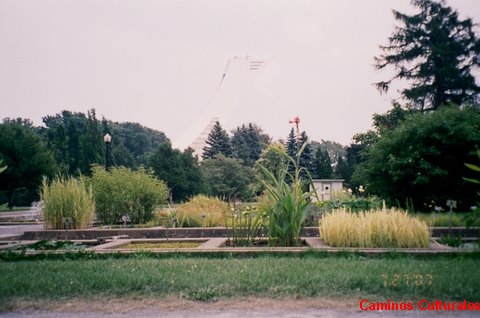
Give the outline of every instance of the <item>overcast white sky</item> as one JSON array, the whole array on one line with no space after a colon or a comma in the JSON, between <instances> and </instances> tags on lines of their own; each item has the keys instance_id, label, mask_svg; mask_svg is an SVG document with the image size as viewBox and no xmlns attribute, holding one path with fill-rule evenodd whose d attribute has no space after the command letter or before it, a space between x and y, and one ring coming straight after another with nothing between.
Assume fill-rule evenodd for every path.
<instances>
[{"instance_id":1,"label":"overcast white sky","mask_svg":"<svg viewBox=\"0 0 480 318\"><path fill-rule=\"evenodd\" d=\"M391 107L391 99L398 97L395 91L382 96L372 87L373 82L388 78L388 72L377 72L372 66L374 56L380 53L377 45L386 43L395 23L391 13L392 8L406 13L412 10L408 0L293 0L287 1L235 0L0 0L0 117L25 117L40 125L42 116L55 114L63 110L83 112L95 107L98 115L116 121L132 121L165 132L177 148L189 145L201 131L191 131L190 127L199 127L205 124L199 122L218 86L228 60L236 56L269 59L270 63L235 105L227 105L229 118L220 118L221 125L229 131L243 123L255 122L274 138L285 138L290 130L289 119L299 115L302 127L313 140L331 140L347 145L354 134L369 130L373 113L383 113ZM448 4L476 22L480 22L480 0L448 0Z\"/></svg>"}]
</instances>

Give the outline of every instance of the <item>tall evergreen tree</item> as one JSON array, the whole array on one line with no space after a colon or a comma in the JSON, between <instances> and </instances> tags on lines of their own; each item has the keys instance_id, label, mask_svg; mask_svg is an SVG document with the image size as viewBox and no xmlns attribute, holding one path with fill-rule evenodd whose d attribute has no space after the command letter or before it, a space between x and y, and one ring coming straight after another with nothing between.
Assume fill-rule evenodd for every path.
<instances>
[{"instance_id":1,"label":"tall evergreen tree","mask_svg":"<svg viewBox=\"0 0 480 318\"><path fill-rule=\"evenodd\" d=\"M218 121L217 121L210 132L206 141L207 146L203 147L203 152L202 159L212 159L220 153L226 157L232 157L232 148L230 138L227 133L222 127Z\"/></svg>"},{"instance_id":2,"label":"tall evergreen tree","mask_svg":"<svg viewBox=\"0 0 480 318\"><path fill-rule=\"evenodd\" d=\"M379 70L391 65L395 67L395 73L390 80L375 83L380 92L387 92L393 80L402 79L412 82L411 87L403 89L401 93L403 97L413 107L422 111L435 110L440 106L452 103L460 105L477 101L480 89L476 84L472 71L479 66L480 42L474 30L475 25L471 19L460 20L458 12L447 6L444 0L412 0L411 4L421 11L411 15L404 14L394 10L393 13L396 20L400 22L401 26L396 27L393 34L389 37L389 44L380 47L383 53L375 59L375 67Z\"/></svg>"},{"instance_id":3,"label":"tall evergreen tree","mask_svg":"<svg viewBox=\"0 0 480 318\"><path fill-rule=\"evenodd\" d=\"M307 143L308 141L308 137L305 131L303 131L300 135L300 136L297 142L297 149L300 149L306 142L307 144L304 149L299 159L299 166L304 168L308 170L311 174L314 169L313 166L313 155L312 150L310 144Z\"/></svg>"},{"instance_id":4,"label":"tall evergreen tree","mask_svg":"<svg viewBox=\"0 0 480 318\"><path fill-rule=\"evenodd\" d=\"M295 135L294 128L291 128L289 135L288 134L287 139L285 145L287 153L290 157L295 158L298 150L297 138Z\"/></svg>"},{"instance_id":5,"label":"tall evergreen tree","mask_svg":"<svg viewBox=\"0 0 480 318\"><path fill-rule=\"evenodd\" d=\"M309 140L307 135L304 130L299 136L295 136L294 129L292 128L287 138L285 145L287 152L287 154L293 158L297 158L298 153L302 146ZM313 169L313 157L311 145L307 144L304 149L300 156L299 161L299 167L305 168L311 175ZM302 169L301 176L300 176L302 180L307 180L307 172ZM294 168L292 164L289 164L287 168L289 173L293 175L294 171Z\"/></svg>"},{"instance_id":6,"label":"tall evergreen tree","mask_svg":"<svg viewBox=\"0 0 480 318\"><path fill-rule=\"evenodd\" d=\"M337 159L337 164L335 168L335 172L334 175L336 178L343 179L347 180L347 178L349 174L349 167L345 160L342 156L338 156Z\"/></svg>"},{"instance_id":7,"label":"tall evergreen tree","mask_svg":"<svg viewBox=\"0 0 480 318\"><path fill-rule=\"evenodd\" d=\"M264 133L263 133L262 129L254 124L249 123L247 127L244 123L241 127L237 127L233 132L231 140L233 157L241 160L243 164L247 166L252 167L259 158L262 152L266 145L270 143L270 137Z\"/></svg>"},{"instance_id":8,"label":"tall evergreen tree","mask_svg":"<svg viewBox=\"0 0 480 318\"><path fill-rule=\"evenodd\" d=\"M314 178L325 179L329 179L333 177L333 169L331 160L329 155L327 151L326 150L324 151L320 146L315 153L314 160L313 169L312 174Z\"/></svg>"}]
</instances>

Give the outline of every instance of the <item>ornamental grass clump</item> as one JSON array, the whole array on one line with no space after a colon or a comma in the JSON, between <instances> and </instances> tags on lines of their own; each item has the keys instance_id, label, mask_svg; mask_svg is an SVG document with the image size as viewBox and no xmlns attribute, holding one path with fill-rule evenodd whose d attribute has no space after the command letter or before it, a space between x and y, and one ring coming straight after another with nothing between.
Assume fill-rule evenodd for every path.
<instances>
[{"instance_id":1,"label":"ornamental grass clump","mask_svg":"<svg viewBox=\"0 0 480 318\"><path fill-rule=\"evenodd\" d=\"M429 246L430 236L429 228L425 222L409 215L405 212L400 210L384 208L380 210L373 210L364 212L352 213L342 209L327 213L321 220L319 226L320 236L328 246L338 247L390 248L420 248Z\"/></svg>"},{"instance_id":2,"label":"ornamental grass clump","mask_svg":"<svg viewBox=\"0 0 480 318\"><path fill-rule=\"evenodd\" d=\"M225 202L215 197L210 197L203 195L197 195L189 200L189 201L179 206L176 211L175 216L180 227L211 227L224 226L226 221L226 216L228 209L228 204Z\"/></svg>"},{"instance_id":3,"label":"ornamental grass clump","mask_svg":"<svg viewBox=\"0 0 480 318\"><path fill-rule=\"evenodd\" d=\"M252 246L256 243L266 224L266 215L263 211L256 208L247 207L239 210L231 209L226 221L227 237L227 244L234 246Z\"/></svg>"},{"instance_id":4,"label":"ornamental grass clump","mask_svg":"<svg viewBox=\"0 0 480 318\"><path fill-rule=\"evenodd\" d=\"M86 187L83 178L73 178L57 177L49 183L44 177L40 192L42 203L42 209L46 228L51 229L63 229L65 226L65 218L70 218L72 223L67 226L77 229L87 228L92 225L95 211L95 206L91 187Z\"/></svg>"}]
</instances>

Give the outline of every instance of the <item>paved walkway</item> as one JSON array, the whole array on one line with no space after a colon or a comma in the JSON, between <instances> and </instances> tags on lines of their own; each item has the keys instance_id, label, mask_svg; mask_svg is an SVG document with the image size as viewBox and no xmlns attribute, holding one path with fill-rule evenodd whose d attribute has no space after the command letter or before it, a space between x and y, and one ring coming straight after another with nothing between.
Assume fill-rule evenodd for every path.
<instances>
[{"instance_id":1,"label":"paved walkway","mask_svg":"<svg viewBox=\"0 0 480 318\"><path fill-rule=\"evenodd\" d=\"M43 224L39 223L37 224L24 224L4 225L0 225L0 239L11 237L17 235L22 235L24 232L29 231L38 231L43 230Z\"/></svg>"},{"instance_id":2,"label":"paved walkway","mask_svg":"<svg viewBox=\"0 0 480 318\"><path fill-rule=\"evenodd\" d=\"M363 311L359 309L359 299L338 299L306 298L302 299L286 298L282 299L252 298L226 299L211 303L196 302L179 298L171 297L162 299L148 298L137 298L133 299L125 298L110 298L102 300L88 300L80 299L35 303L17 303L20 307L14 312L0 312L0 317L15 318L23 317L28 318L40 317L49 318L72 318L76 317L87 318L101 317L108 318L125 318L164 317L181 318L185 317L212 318L225 318L229 317L236 318L286 318L301 317L312 318L316 317L325 318L347 317L352 318L385 317L389 318L400 317L423 318L461 317L463 318L478 317L478 312L419 311L416 306L413 311Z\"/></svg>"},{"instance_id":3,"label":"paved walkway","mask_svg":"<svg viewBox=\"0 0 480 318\"><path fill-rule=\"evenodd\" d=\"M23 211L1 212L0 215L0 240L6 238L11 237L17 235L21 235L27 231L38 231L43 230L43 223L28 223L22 224L21 220L22 221L27 220L34 220L38 217L38 213L34 210L27 210Z\"/></svg>"},{"instance_id":4,"label":"paved walkway","mask_svg":"<svg viewBox=\"0 0 480 318\"><path fill-rule=\"evenodd\" d=\"M14 312L0 313L0 317L9 318L72 318L76 317L83 318L95 318L99 317L108 318L133 318L156 317L185 318L189 317L202 318L292 318L296 317L309 318L329 318L352 317L357 318L380 317L385 317L389 318L400 317L423 318L455 317L469 318L478 317L478 313L472 312L429 312L415 311L407 312L365 311L357 311L322 309L278 310L268 308L263 310L244 310L238 309L206 310L141 310L113 313L91 312L62 312L36 311Z\"/></svg>"},{"instance_id":5,"label":"paved walkway","mask_svg":"<svg viewBox=\"0 0 480 318\"><path fill-rule=\"evenodd\" d=\"M40 216L39 211L35 209L29 209L31 210L15 211L8 212L8 211L0 213L0 221L5 221L26 220L35 220L39 218Z\"/></svg>"}]
</instances>

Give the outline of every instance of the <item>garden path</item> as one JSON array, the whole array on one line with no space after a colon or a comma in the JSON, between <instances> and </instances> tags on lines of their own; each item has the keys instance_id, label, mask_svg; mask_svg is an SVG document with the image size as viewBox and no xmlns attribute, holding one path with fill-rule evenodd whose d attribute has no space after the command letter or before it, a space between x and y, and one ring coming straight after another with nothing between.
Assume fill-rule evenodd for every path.
<instances>
[{"instance_id":1,"label":"garden path","mask_svg":"<svg viewBox=\"0 0 480 318\"><path fill-rule=\"evenodd\" d=\"M478 313L472 312L427 312L416 310L408 312L372 311L361 311L358 307L358 301L350 300L346 301L336 300L312 299L301 300L295 299L283 299L279 300L265 299L254 299L226 300L213 303L200 303L179 299L175 300L170 299L160 302L156 301L132 300L97 302L92 303L80 300L60 305L53 305L43 304L42 308L17 310L13 312L4 312L0 314L4 318L82 318L128 318L159 317L184 318L188 317L203 318L292 318L296 317L317 318L325 318L350 317L356 318L379 317L385 317L389 318L398 317L422 318L456 317L468 318L473 317L478 317Z\"/></svg>"}]
</instances>

